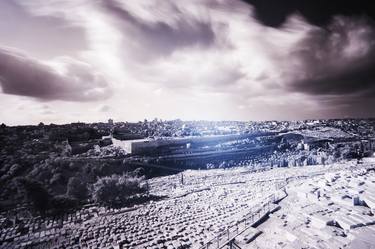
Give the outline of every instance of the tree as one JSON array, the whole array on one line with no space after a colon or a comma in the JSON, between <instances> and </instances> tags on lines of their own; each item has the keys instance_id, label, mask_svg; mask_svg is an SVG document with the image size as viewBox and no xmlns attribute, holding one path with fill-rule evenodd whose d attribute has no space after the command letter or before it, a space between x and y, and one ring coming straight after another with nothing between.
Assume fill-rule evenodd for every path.
<instances>
[{"instance_id":1,"label":"tree","mask_svg":"<svg viewBox=\"0 0 375 249\"><path fill-rule=\"evenodd\" d=\"M115 175L99 178L93 186L93 191L92 195L95 202L100 203L107 205L123 204L127 202L131 196L142 193L146 193L146 188L141 185L143 178L135 176L125 175Z\"/></svg>"},{"instance_id":2,"label":"tree","mask_svg":"<svg viewBox=\"0 0 375 249\"><path fill-rule=\"evenodd\" d=\"M334 158L337 159L341 158L342 155L340 150L338 149L336 150L335 150L334 154Z\"/></svg>"},{"instance_id":3,"label":"tree","mask_svg":"<svg viewBox=\"0 0 375 249\"><path fill-rule=\"evenodd\" d=\"M78 200L83 200L87 198L88 194L87 184L83 181L77 177L71 177L68 182L67 185L67 195Z\"/></svg>"},{"instance_id":4,"label":"tree","mask_svg":"<svg viewBox=\"0 0 375 249\"><path fill-rule=\"evenodd\" d=\"M48 192L44 186L39 182L28 178L20 178L16 181L19 187L20 192L24 193L24 194L26 201L30 202L35 210L39 212L43 215L45 213L49 206L49 202L51 198L50 194Z\"/></svg>"},{"instance_id":5,"label":"tree","mask_svg":"<svg viewBox=\"0 0 375 249\"><path fill-rule=\"evenodd\" d=\"M50 206L52 213L56 215L60 215L65 213L70 210L74 209L77 205L78 203L76 199L63 195L57 195L59 196L54 196L50 201Z\"/></svg>"},{"instance_id":6,"label":"tree","mask_svg":"<svg viewBox=\"0 0 375 249\"><path fill-rule=\"evenodd\" d=\"M56 184L60 184L64 183L64 180L65 178L62 173L57 173L53 174L53 175L49 182L52 185Z\"/></svg>"},{"instance_id":7,"label":"tree","mask_svg":"<svg viewBox=\"0 0 375 249\"><path fill-rule=\"evenodd\" d=\"M95 202L100 203L111 205L115 203L117 198L119 195L118 187L116 186L118 181L117 177L113 176L111 177L107 177L99 178L97 182L93 185L93 192L92 196Z\"/></svg>"},{"instance_id":8,"label":"tree","mask_svg":"<svg viewBox=\"0 0 375 249\"><path fill-rule=\"evenodd\" d=\"M133 173L133 175L140 177L143 176L145 171L144 169L145 168L139 167L135 169Z\"/></svg>"}]
</instances>

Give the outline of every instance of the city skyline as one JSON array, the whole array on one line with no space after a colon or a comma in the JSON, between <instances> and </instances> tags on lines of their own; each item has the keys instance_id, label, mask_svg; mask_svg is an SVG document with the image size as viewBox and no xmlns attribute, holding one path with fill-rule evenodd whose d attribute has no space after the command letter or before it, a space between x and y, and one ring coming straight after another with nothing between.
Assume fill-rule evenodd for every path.
<instances>
[{"instance_id":1,"label":"city skyline","mask_svg":"<svg viewBox=\"0 0 375 249\"><path fill-rule=\"evenodd\" d=\"M103 121L113 117L117 121L134 121L152 118L194 120L281 120L356 117L374 117L375 75L375 39L374 10L364 1L348 4L335 1L325 3L318 1L285 1L282 5L276 1L233 1L211 0L175 1L124 1L114 0L90 1L82 0L28 1L6 0L0 2L0 14L6 22L0 22L0 121L12 125L21 124L86 122Z\"/></svg>"}]
</instances>

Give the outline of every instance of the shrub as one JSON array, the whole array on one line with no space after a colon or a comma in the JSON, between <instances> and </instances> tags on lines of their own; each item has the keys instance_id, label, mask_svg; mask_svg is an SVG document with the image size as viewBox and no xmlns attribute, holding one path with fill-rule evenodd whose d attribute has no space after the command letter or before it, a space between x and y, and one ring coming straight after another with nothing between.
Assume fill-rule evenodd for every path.
<instances>
[{"instance_id":1,"label":"shrub","mask_svg":"<svg viewBox=\"0 0 375 249\"><path fill-rule=\"evenodd\" d=\"M124 204L128 202L129 198L137 194L145 193L146 189L141 185L143 179L142 177L132 176L126 174L122 175L115 175L99 178L93 186L93 191L92 196L95 202L100 203L107 205L111 205Z\"/></svg>"},{"instance_id":2,"label":"shrub","mask_svg":"<svg viewBox=\"0 0 375 249\"><path fill-rule=\"evenodd\" d=\"M67 195L78 200L83 200L87 198L88 193L87 184L83 181L81 180L77 177L70 177L67 186Z\"/></svg>"},{"instance_id":3,"label":"shrub","mask_svg":"<svg viewBox=\"0 0 375 249\"><path fill-rule=\"evenodd\" d=\"M54 196L50 201L50 206L51 212L55 215L67 213L70 210L74 209L78 204L77 200L64 195L57 195L59 196Z\"/></svg>"},{"instance_id":4,"label":"shrub","mask_svg":"<svg viewBox=\"0 0 375 249\"><path fill-rule=\"evenodd\" d=\"M41 214L45 214L49 206L49 202L51 198L50 194L48 192L44 186L39 182L31 179L25 178L21 178L17 179L17 184L21 193L23 193L26 200L31 203L34 210L40 212Z\"/></svg>"}]
</instances>

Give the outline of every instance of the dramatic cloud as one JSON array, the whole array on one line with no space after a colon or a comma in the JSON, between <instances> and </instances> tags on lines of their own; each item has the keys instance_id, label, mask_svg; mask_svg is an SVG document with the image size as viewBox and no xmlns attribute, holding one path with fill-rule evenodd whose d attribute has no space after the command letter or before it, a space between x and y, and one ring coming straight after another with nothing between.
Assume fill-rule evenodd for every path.
<instances>
[{"instance_id":1,"label":"dramatic cloud","mask_svg":"<svg viewBox=\"0 0 375 249\"><path fill-rule=\"evenodd\" d=\"M332 1L266 0L233 1L219 0L162 1L152 0L125 1L121 0L48 0L15 1L24 8L20 16L26 14L31 27L39 27L41 20L58 20L58 28L66 27L66 41L76 40L84 34L80 46L65 46L57 44L54 52L41 53L40 44L33 46L35 39L26 40L21 44L29 44L26 56L4 49L0 51L0 71L2 92L46 100L75 100L74 113L55 103L51 106L51 110L65 113L69 120L80 117L90 120L112 116L120 119L167 118L204 119L293 119L375 115L372 106L375 93L375 27L372 7L359 0L349 6ZM46 21L47 31L54 35L53 24ZM47 34L40 33L38 40L50 41ZM8 38L5 44L17 48L20 43L12 44ZM100 104L87 104L90 100L102 100ZM0 24L0 44L3 35Z\"/></svg>"},{"instance_id":2,"label":"dramatic cloud","mask_svg":"<svg viewBox=\"0 0 375 249\"><path fill-rule=\"evenodd\" d=\"M290 56L285 63L287 70L284 72L285 78L291 78L288 87L293 90L315 95L342 95L375 96L375 29L369 25L368 21L362 18L355 19L336 17L327 29L318 29L310 31L296 46L290 53Z\"/></svg>"},{"instance_id":3,"label":"dramatic cloud","mask_svg":"<svg viewBox=\"0 0 375 249\"><path fill-rule=\"evenodd\" d=\"M5 48L0 48L0 83L3 93L33 97L43 100L58 100L81 101L90 101L108 98L111 93L108 83L87 64L65 57L49 63L45 63L38 61L18 52Z\"/></svg>"},{"instance_id":4,"label":"dramatic cloud","mask_svg":"<svg viewBox=\"0 0 375 249\"><path fill-rule=\"evenodd\" d=\"M282 1L274 0L241 0L255 7L255 13L257 18L264 24L269 26L278 27L283 24L288 17L293 14L298 13L304 17L309 22L315 25L324 26L330 23L333 17L340 15L353 16L365 15L375 19L375 8L373 2L366 0L347 1L337 0L332 0L328 1L324 0L286 0Z\"/></svg>"},{"instance_id":5,"label":"dramatic cloud","mask_svg":"<svg viewBox=\"0 0 375 249\"><path fill-rule=\"evenodd\" d=\"M215 35L211 25L207 20L200 20L200 17L196 17L192 15L187 15L180 10L176 5L171 2L167 1L163 4L155 2L149 6L145 6L145 11L153 12L156 9L163 10L167 9L169 12L165 15L172 15L172 20L161 15L156 15L146 20L136 16L126 9L126 5L113 0L102 0L101 4L104 10L108 12L110 16L114 17L116 25L124 34L124 46L132 46L133 51L135 50L138 54L142 53L144 59L153 54L164 55L168 55L177 49L192 46L200 46L204 49L213 43L215 39ZM133 42L128 42L130 37Z\"/></svg>"}]
</instances>

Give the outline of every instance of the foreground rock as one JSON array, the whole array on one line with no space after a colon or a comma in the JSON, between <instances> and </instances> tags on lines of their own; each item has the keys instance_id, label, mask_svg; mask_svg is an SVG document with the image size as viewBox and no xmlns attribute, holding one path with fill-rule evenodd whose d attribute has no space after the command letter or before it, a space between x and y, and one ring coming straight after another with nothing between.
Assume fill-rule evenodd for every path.
<instances>
[{"instance_id":1,"label":"foreground rock","mask_svg":"<svg viewBox=\"0 0 375 249\"><path fill-rule=\"evenodd\" d=\"M375 245L375 219L374 212L375 184L374 159L368 159L363 164L350 167L345 167L340 170L325 173L303 181L296 181L288 185L287 190L289 195L281 204L281 209L266 222L258 228L263 232L255 241L243 248L350 248L354 249L371 248Z\"/></svg>"}]
</instances>

